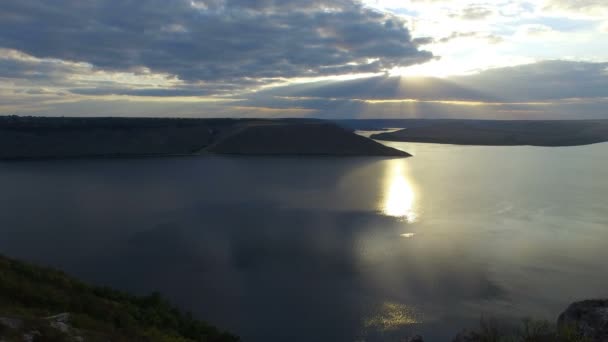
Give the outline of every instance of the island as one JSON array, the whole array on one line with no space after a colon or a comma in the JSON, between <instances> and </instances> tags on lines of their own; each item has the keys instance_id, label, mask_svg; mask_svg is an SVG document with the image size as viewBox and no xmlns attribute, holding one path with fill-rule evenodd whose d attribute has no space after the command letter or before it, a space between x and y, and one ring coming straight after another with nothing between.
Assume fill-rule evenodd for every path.
<instances>
[{"instance_id":1,"label":"island","mask_svg":"<svg viewBox=\"0 0 608 342\"><path fill-rule=\"evenodd\" d=\"M0 159L18 159L143 156L218 154L258 155L329 156L362 156L409 157L408 153L382 144L368 138L355 134L352 130L344 128L333 122L314 119L199 119L177 118L132 118L34 117L5 116L0 118Z\"/></svg>"},{"instance_id":2,"label":"island","mask_svg":"<svg viewBox=\"0 0 608 342\"><path fill-rule=\"evenodd\" d=\"M423 119L414 119L410 120L388 120L384 122L372 120L371 122L345 122L346 126L379 130L382 124L386 127L401 129L371 134L371 138L377 140L407 142L470 145L514 146L521 145L544 146L572 146L585 145L604 142L608 141L608 120L489 120Z\"/></svg>"}]
</instances>

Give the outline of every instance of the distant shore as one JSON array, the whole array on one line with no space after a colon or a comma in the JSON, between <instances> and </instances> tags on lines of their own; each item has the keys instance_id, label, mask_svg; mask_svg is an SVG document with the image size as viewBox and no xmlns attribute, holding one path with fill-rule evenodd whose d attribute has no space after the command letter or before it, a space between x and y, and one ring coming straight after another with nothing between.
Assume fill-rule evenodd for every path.
<instances>
[{"instance_id":1,"label":"distant shore","mask_svg":"<svg viewBox=\"0 0 608 342\"><path fill-rule=\"evenodd\" d=\"M347 120L339 122L348 127L363 130L377 130L389 127L399 127L403 129L389 132L382 132L370 135L371 139L389 141L428 143L466 145L507 146L527 145L552 147L585 145L604 142L608 141L608 120L469 120L447 119L411 119L407 120L363 120L359 121Z\"/></svg>"}]
</instances>

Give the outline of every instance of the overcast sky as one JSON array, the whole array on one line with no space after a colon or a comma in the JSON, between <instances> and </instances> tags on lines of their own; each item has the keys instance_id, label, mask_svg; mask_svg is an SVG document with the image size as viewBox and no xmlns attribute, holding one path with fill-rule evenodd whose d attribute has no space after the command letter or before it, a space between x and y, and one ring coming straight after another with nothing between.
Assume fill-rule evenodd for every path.
<instances>
[{"instance_id":1,"label":"overcast sky","mask_svg":"<svg viewBox=\"0 0 608 342\"><path fill-rule=\"evenodd\" d=\"M1 0L0 5L0 114L90 116L288 117L301 116L327 118L462 118L547 119L608 118L608 0L507 0L501 1L375 0Z\"/></svg>"}]
</instances>

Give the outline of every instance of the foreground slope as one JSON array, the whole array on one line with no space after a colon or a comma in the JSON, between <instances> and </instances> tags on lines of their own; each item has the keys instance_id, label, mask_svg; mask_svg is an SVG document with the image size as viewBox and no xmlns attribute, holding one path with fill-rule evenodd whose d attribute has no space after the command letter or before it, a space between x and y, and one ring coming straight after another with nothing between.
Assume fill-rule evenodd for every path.
<instances>
[{"instance_id":1,"label":"foreground slope","mask_svg":"<svg viewBox=\"0 0 608 342\"><path fill-rule=\"evenodd\" d=\"M183 342L206 341L239 341L238 337L221 331L203 322L193 319L191 315L182 313L168 303L157 294L145 297L134 296L107 288L87 285L61 272L0 256L0 341L24 341L24 335L31 335L34 341L144 341L161 342L178 341Z\"/></svg>"}]
</instances>

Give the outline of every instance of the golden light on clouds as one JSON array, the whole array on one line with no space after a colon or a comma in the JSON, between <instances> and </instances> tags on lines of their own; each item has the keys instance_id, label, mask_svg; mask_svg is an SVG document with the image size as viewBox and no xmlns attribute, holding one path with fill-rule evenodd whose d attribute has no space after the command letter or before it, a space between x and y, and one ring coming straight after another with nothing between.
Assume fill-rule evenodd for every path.
<instances>
[{"instance_id":1,"label":"golden light on clouds","mask_svg":"<svg viewBox=\"0 0 608 342\"><path fill-rule=\"evenodd\" d=\"M428 100L406 99L375 99L373 100L363 100L367 103L374 104L407 103L428 103L445 104L463 106L493 106L516 105L544 106L555 104L552 102L491 102L455 100Z\"/></svg>"}]
</instances>

